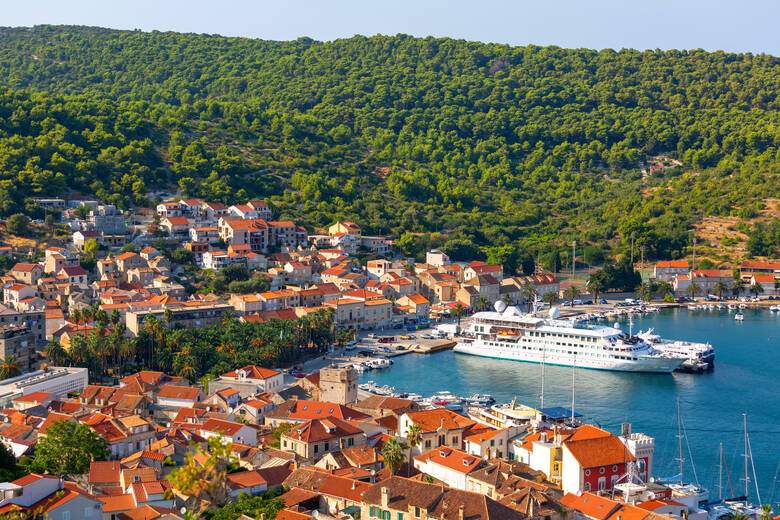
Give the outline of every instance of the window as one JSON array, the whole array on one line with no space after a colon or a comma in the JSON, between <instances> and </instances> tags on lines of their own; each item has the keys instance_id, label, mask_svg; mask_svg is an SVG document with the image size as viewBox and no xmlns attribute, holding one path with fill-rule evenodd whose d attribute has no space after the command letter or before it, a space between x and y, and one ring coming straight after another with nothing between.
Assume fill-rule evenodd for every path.
<instances>
[{"instance_id":1,"label":"window","mask_svg":"<svg viewBox=\"0 0 780 520\"><path fill-rule=\"evenodd\" d=\"M585 485L585 491L591 491L591 486L589 482L586 482Z\"/></svg>"},{"instance_id":2,"label":"window","mask_svg":"<svg viewBox=\"0 0 780 520\"><path fill-rule=\"evenodd\" d=\"M404 520L404 516L403 513L398 512L397 515L397 519L395 520Z\"/></svg>"},{"instance_id":3,"label":"window","mask_svg":"<svg viewBox=\"0 0 780 520\"><path fill-rule=\"evenodd\" d=\"M599 474L604 474L605 472L605 468L603 467L601 467L599 471L601 473Z\"/></svg>"},{"instance_id":4,"label":"window","mask_svg":"<svg viewBox=\"0 0 780 520\"><path fill-rule=\"evenodd\" d=\"M425 447L427 448L431 448L431 440L426 440L425 443Z\"/></svg>"},{"instance_id":5,"label":"window","mask_svg":"<svg viewBox=\"0 0 780 520\"><path fill-rule=\"evenodd\" d=\"M314 447L313 451L314 453L318 453L318 450L319 446L315 444Z\"/></svg>"},{"instance_id":6,"label":"window","mask_svg":"<svg viewBox=\"0 0 780 520\"><path fill-rule=\"evenodd\" d=\"M369 514L371 518L376 517L376 508L372 506L369 509Z\"/></svg>"},{"instance_id":7,"label":"window","mask_svg":"<svg viewBox=\"0 0 780 520\"><path fill-rule=\"evenodd\" d=\"M459 444L459 440L457 436L453 436L452 439L452 444L457 446Z\"/></svg>"},{"instance_id":8,"label":"window","mask_svg":"<svg viewBox=\"0 0 780 520\"><path fill-rule=\"evenodd\" d=\"M414 517L416 518L420 518L421 515L421 511L419 507L415 507L414 510Z\"/></svg>"},{"instance_id":9,"label":"window","mask_svg":"<svg viewBox=\"0 0 780 520\"><path fill-rule=\"evenodd\" d=\"M348 446L353 446L354 444L354 438L349 438L348 441Z\"/></svg>"},{"instance_id":10,"label":"window","mask_svg":"<svg viewBox=\"0 0 780 520\"><path fill-rule=\"evenodd\" d=\"M617 465L613 465L612 471L615 472L619 471L618 470L618 466Z\"/></svg>"},{"instance_id":11,"label":"window","mask_svg":"<svg viewBox=\"0 0 780 520\"><path fill-rule=\"evenodd\" d=\"M328 451L329 449L329 442L325 442L324 445L324 451Z\"/></svg>"},{"instance_id":12,"label":"window","mask_svg":"<svg viewBox=\"0 0 780 520\"><path fill-rule=\"evenodd\" d=\"M62 516L62 520L70 520L70 512L68 511L63 511Z\"/></svg>"},{"instance_id":13,"label":"window","mask_svg":"<svg viewBox=\"0 0 780 520\"><path fill-rule=\"evenodd\" d=\"M491 447L495 446L495 442L492 438L490 441L490 445Z\"/></svg>"},{"instance_id":14,"label":"window","mask_svg":"<svg viewBox=\"0 0 780 520\"><path fill-rule=\"evenodd\" d=\"M587 470L585 470L585 476L590 476L591 472L589 469Z\"/></svg>"},{"instance_id":15,"label":"window","mask_svg":"<svg viewBox=\"0 0 780 520\"><path fill-rule=\"evenodd\" d=\"M601 492L602 491L606 489L606 478L604 477L600 477L598 480L598 488Z\"/></svg>"}]
</instances>

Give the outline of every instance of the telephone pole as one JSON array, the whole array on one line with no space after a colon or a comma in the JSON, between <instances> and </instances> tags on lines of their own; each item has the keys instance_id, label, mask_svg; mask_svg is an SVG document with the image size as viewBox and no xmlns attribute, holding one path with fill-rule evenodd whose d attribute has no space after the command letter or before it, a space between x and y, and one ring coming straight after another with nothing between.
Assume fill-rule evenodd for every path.
<instances>
[{"instance_id":1,"label":"telephone pole","mask_svg":"<svg viewBox=\"0 0 780 520\"><path fill-rule=\"evenodd\" d=\"M695 260L696 256L696 248L697 238L693 236L693 251L692 266L691 270L695 270L696 268Z\"/></svg>"}]
</instances>

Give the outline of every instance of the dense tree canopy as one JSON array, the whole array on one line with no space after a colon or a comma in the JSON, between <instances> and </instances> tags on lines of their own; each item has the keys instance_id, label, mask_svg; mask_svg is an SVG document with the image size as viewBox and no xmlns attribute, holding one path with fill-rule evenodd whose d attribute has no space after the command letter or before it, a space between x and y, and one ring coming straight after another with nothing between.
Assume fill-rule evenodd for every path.
<instances>
[{"instance_id":1,"label":"dense tree canopy","mask_svg":"<svg viewBox=\"0 0 780 520\"><path fill-rule=\"evenodd\" d=\"M754 216L764 205L763 198L779 196L780 132L780 60L774 56L716 52L561 49L556 47L516 47L448 39L378 36L319 42L304 38L286 43L205 35L41 26L0 30L0 82L14 90L0 90L0 216L29 209L24 197L60 193L64 187L90 191L124 207L143 201L150 187L180 188L184 194L226 202L258 195L272 201L280 218L291 218L317 229L340 217L355 220L371 233L395 233L408 253L435 246L461 254L479 252L476 248L512 246L491 251L513 265L563 249L574 237L581 243L624 248L632 232L650 259L685 255L692 224L706 215ZM657 153L681 161L683 165L643 177L639 162ZM763 234L754 250L765 251Z\"/></svg>"},{"instance_id":2,"label":"dense tree canopy","mask_svg":"<svg viewBox=\"0 0 780 520\"><path fill-rule=\"evenodd\" d=\"M40 473L48 473L58 476L85 474L88 470L91 462L106 460L109 454L108 442L94 431L86 424L69 421L59 421L50 426L46 431L46 435L37 441L35 458L30 462L29 470Z\"/></svg>"}]
</instances>

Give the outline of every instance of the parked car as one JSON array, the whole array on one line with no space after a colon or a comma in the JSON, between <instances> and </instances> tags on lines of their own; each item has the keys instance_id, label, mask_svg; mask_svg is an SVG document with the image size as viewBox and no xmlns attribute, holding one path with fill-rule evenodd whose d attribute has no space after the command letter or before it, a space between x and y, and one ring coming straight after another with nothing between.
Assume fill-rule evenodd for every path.
<instances>
[{"instance_id":1,"label":"parked car","mask_svg":"<svg viewBox=\"0 0 780 520\"><path fill-rule=\"evenodd\" d=\"M602 297L599 301L600 304L607 304L607 300L603 298Z\"/></svg>"},{"instance_id":2,"label":"parked car","mask_svg":"<svg viewBox=\"0 0 780 520\"><path fill-rule=\"evenodd\" d=\"M296 372L296 373L292 375L296 378L304 378L305 376L305 374L301 372Z\"/></svg>"},{"instance_id":3,"label":"parked car","mask_svg":"<svg viewBox=\"0 0 780 520\"><path fill-rule=\"evenodd\" d=\"M423 339L434 339L434 337L432 334L424 333L423 335L422 333L420 337Z\"/></svg>"},{"instance_id":4,"label":"parked car","mask_svg":"<svg viewBox=\"0 0 780 520\"><path fill-rule=\"evenodd\" d=\"M378 337L377 334L373 333L370 333L368 336L368 338L372 339L376 339Z\"/></svg>"}]
</instances>

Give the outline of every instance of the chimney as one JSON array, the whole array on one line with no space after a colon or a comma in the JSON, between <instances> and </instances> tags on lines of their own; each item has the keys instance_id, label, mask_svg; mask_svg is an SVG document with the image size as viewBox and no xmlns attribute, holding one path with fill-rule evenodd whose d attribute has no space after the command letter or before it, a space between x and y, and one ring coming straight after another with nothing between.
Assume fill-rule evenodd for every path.
<instances>
[{"instance_id":1,"label":"chimney","mask_svg":"<svg viewBox=\"0 0 780 520\"><path fill-rule=\"evenodd\" d=\"M458 509L458 520L465 520L465 507L464 505L460 505Z\"/></svg>"},{"instance_id":2,"label":"chimney","mask_svg":"<svg viewBox=\"0 0 780 520\"><path fill-rule=\"evenodd\" d=\"M381 489L381 505L384 509L388 507L389 499L389 488L385 486L384 485Z\"/></svg>"}]
</instances>

